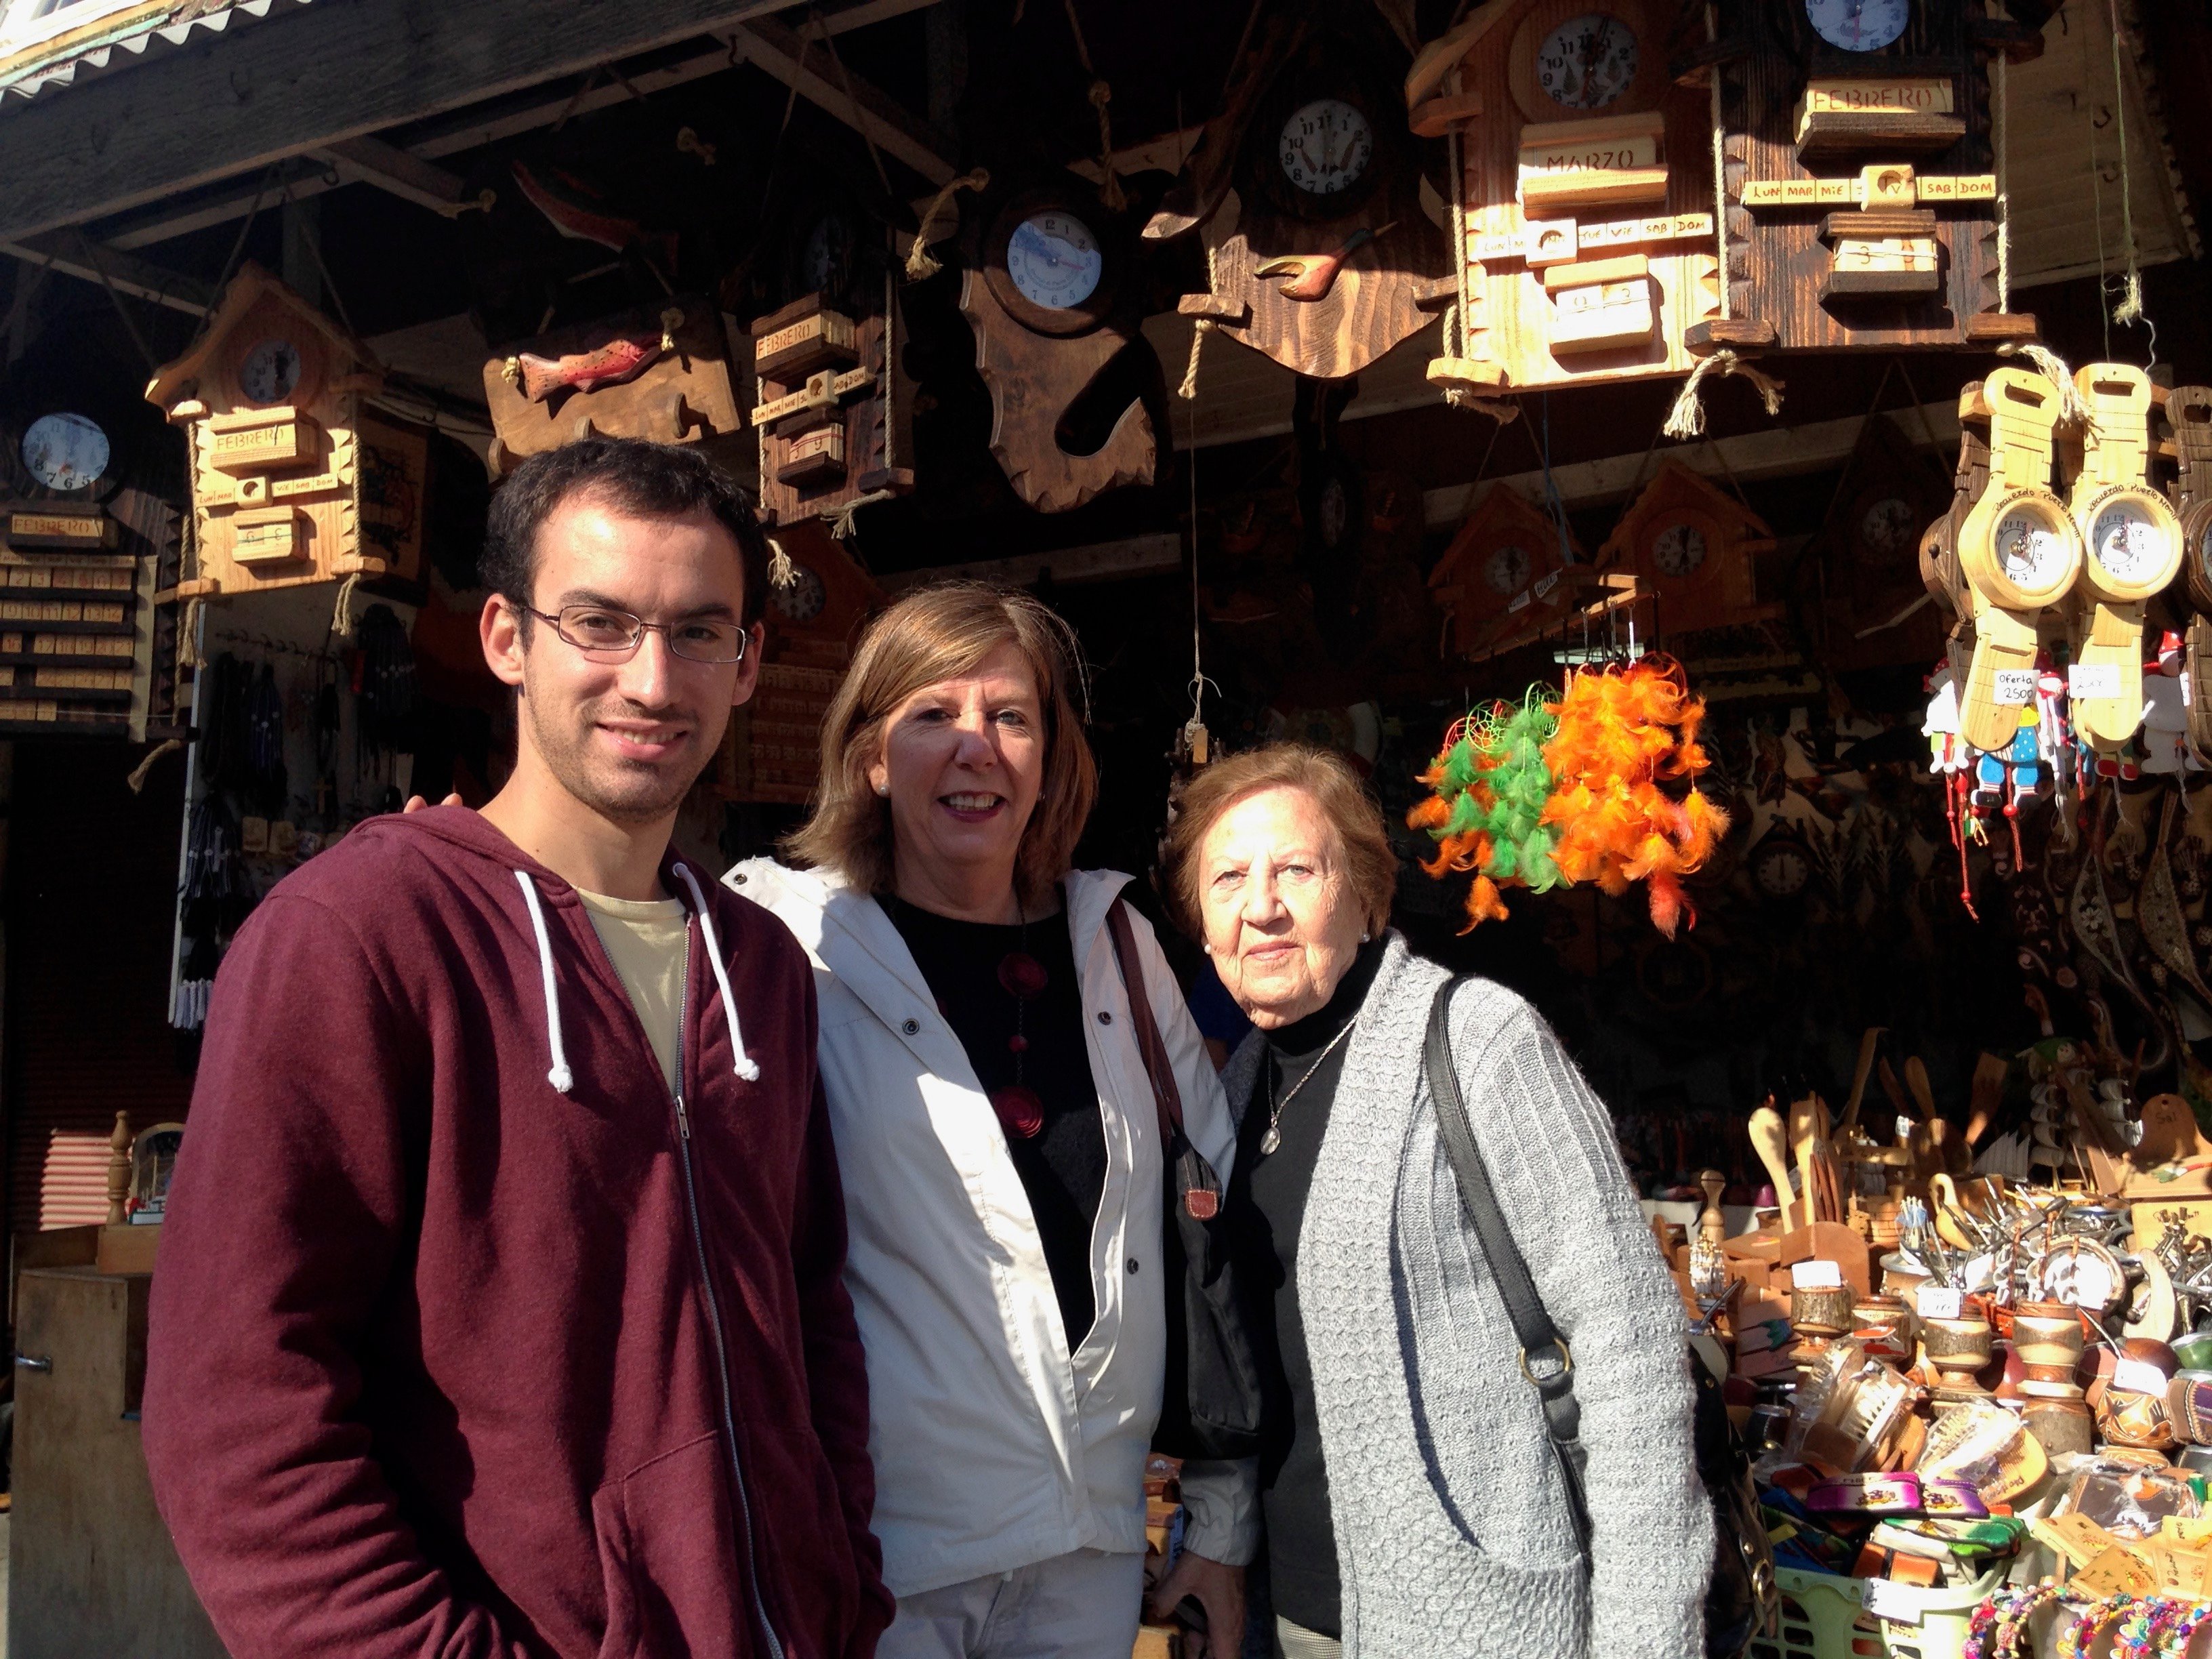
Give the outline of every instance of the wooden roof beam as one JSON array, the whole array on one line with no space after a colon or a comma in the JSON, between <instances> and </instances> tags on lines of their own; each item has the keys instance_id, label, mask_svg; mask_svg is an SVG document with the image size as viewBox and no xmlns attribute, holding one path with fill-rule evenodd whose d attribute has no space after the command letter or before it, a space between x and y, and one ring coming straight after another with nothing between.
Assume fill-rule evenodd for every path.
<instances>
[{"instance_id":1,"label":"wooden roof beam","mask_svg":"<svg viewBox=\"0 0 2212 1659\"><path fill-rule=\"evenodd\" d=\"M365 135L339 141L310 153L335 165L341 173L437 213L449 214L478 204L469 199L460 176L378 137Z\"/></svg>"},{"instance_id":2,"label":"wooden roof beam","mask_svg":"<svg viewBox=\"0 0 2212 1659\"><path fill-rule=\"evenodd\" d=\"M583 0L540 0L521 28L507 0L446 0L429 9L400 0L365 0L346 8L313 8L184 52L0 110L1 244L108 215L356 137L431 118L607 63L705 36L721 38L798 0L629 0L617 8ZM909 164L933 153L898 105L855 83L854 93L878 144ZM814 101L844 100L834 65ZM819 78L810 46L794 54L794 72ZM798 39L779 27L769 40Z\"/></svg>"},{"instance_id":3,"label":"wooden roof beam","mask_svg":"<svg viewBox=\"0 0 2212 1659\"><path fill-rule=\"evenodd\" d=\"M866 81L844 70L826 46L764 17L734 31L737 45L749 61L871 140L875 146L940 187L956 175L957 168L939 152L938 137L902 106Z\"/></svg>"},{"instance_id":4,"label":"wooden roof beam","mask_svg":"<svg viewBox=\"0 0 2212 1659\"><path fill-rule=\"evenodd\" d=\"M72 231L62 230L0 241L0 253L94 283L112 286L116 291L197 317L206 315L213 302L212 292L202 279L160 267L121 250L95 244Z\"/></svg>"}]
</instances>

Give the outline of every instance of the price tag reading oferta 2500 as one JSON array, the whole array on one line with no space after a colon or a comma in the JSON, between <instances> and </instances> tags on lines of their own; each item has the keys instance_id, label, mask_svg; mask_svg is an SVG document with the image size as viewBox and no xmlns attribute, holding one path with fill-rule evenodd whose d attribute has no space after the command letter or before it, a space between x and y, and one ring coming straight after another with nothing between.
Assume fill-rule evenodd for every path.
<instances>
[{"instance_id":1,"label":"price tag reading oferta 2500","mask_svg":"<svg viewBox=\"0 0 2212 1659\"><path fill-rule=\"evenodd\" d=\"M2033 701L2037 672L2033 669L1998 669L1994 673L1992 698L1996 706L2023 707Z\"/></svg>"}]
</instances>

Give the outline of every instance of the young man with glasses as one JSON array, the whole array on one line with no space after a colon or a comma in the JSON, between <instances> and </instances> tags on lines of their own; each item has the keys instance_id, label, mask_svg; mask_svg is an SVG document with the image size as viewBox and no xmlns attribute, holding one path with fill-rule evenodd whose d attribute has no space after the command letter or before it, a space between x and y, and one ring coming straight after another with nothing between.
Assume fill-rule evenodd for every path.
<instances>
[{"instance_id":1,"label":"young man with glasses","mask_svg":"<svg viewBox=\"0 0 2212 1659\"><path fill-rule=\"evenodd\" d=\"M143 1425L156 1496L192 1579L234 1659L314 1653L471 1659L682 1654L714 1659L867 1659L890 1612L872 1535L865 1367L842 1275L845 1214L816 1066L816 1002L807 959L780 923L671 853L674 817L758 675L767 545L742 492L694 451L595 439L523 463L497 493L489 527L481 640L491 670L518 693L515 770L481 814L452 806L371 821L282 883L240 931L220 972L154 1291Z\"/></svg>"}]
</instances>

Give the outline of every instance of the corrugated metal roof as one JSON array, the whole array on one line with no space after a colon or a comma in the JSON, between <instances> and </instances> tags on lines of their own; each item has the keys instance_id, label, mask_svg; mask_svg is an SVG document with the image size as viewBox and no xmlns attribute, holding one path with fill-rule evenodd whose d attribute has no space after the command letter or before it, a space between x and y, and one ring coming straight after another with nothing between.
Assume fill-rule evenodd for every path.
<instances>
[{"instance_id":1,"label":"corrugated metal roof","mask_svg":"<svg viewBox=\"0 0 2212 1659\"><path fill-rule=\"evenodd\" d=\"M55 94L118 70L163 57L204 36L221 34L311 4L313 0L231 0L210 9L207 0L183 0L149 17L136 12L118 15L112 21L112 36L100 35L97 22L88 42L76 32L44 42L0 64L0 114L14 106L15 101Z\"/></svg>"}]
</instances>

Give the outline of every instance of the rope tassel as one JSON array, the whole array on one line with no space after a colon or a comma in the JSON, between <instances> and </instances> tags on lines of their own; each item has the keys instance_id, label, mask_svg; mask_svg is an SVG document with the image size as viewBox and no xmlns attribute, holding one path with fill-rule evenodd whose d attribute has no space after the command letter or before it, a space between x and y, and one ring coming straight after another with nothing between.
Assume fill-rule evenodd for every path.
<instances>
[{"instance_id":1,"label":"rope tassel","mask_svg":"<svg viewBox=\"0 0 2212 1659\"><path fill-rule=\"evenodd\" d=\"M943 266L929 252L930 244L957 229L957 214L951 209L956 192L963 190L979 192L989 187L990 175L987 168L979 167L949 180L933 198L920 220L915 237L904 266L908 281L921 282L938 273ZM941 222L950 211L953 221L949 226Z\"/></svg>"},{"instance_id":2,"label":"rope tassel","mask_svg":"<svg viewBox=\"0 0 2212 1659\"><path fill-rule=\"evenodd\" d=\"M1706 419L1698 394L1699 385L1710 375L1719 379L1738 374L1748 380L1759 392L1767 415L1778 416L1784 384L1751 366L1733 350L1723 349L1698 362L1683 384L1662 428L1664 435L1682 441L1704 434Z\"/></svg>"}]
</instances>

